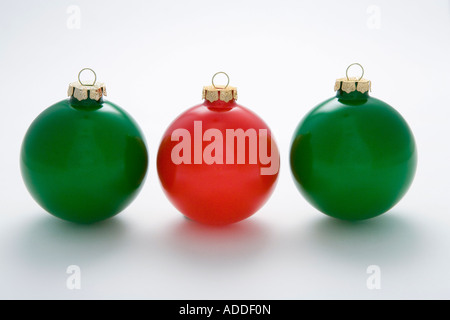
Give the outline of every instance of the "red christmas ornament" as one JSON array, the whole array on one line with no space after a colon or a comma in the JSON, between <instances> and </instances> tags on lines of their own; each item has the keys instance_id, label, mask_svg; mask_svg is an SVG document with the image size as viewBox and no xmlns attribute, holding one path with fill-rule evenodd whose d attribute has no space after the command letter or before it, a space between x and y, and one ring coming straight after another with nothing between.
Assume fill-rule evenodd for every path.
<instances>
[{"instance_id":1,"label":"red christmas ornament","mask_svg":"<svg viewBox=\"0 0 450 320\"><path fill-rule=\"evenodd\" d=\"M193 107L182 114L172 123L164 134L158 151L157 162L158 175L166 195L176 208L189 218L202 223L216 225L228 224L240 221L252 215L267 201L275 186L278 175L280 159L277 146L267 125L254 113L236 103L237 89L229 86L215 86L214 79L217 73L213 76L212 85L203 88L204 103Z\"/></svg>"}]
</instances>

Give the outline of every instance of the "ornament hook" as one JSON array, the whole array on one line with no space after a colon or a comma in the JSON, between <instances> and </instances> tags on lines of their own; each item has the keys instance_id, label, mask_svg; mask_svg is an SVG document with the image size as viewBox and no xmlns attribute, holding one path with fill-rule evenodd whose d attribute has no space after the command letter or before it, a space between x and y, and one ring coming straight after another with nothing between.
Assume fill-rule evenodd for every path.
<instances>
[{"instance_id":1,"label":"ornament hook","mask_svg":"<svg viewBox=\"0 0 450 320\"><path fill-rule=\"evenodd\" d=\"M94 86L96 82L97 78L96 73L90 68L83 68L83 70L82 68L78 74L78 80L81 85L86 86ZM81 81L80 76L83 71L84 71L87 70L91 71L94 75L94 80L92 84L86 84Z\"/></svg>"},{"instance_id":2,"label":"ornament hook","mask_svg":"<svg viewBox=\"0 0 450 320\"><path fill-rule=\"evenodd\" d=\"M219 87L216 86L214 82L215 77L219 74L224 74L227 78L227 83L224 88L219 88L222 89L226 89L228 87L230 80L229 76L224 72L218 72L214 74L212 78L212 84L214 88L218 89Z\"/></svg>"},{"instance_id":3,"label":"ornament hook","mask_svg":"<svg viewBox=\"0 0 450 320\"><path fill-rule=\"evenodd\" d=\"M346 70L346 75L347 81L350 80L348 75L348 71L352 66L357 65L361 68L362 73L360 78L356 81L360 81L363 77L364 73L364 69L361 64L357 63L353 63L349 65Z\"/></svg>"}]
</instances>

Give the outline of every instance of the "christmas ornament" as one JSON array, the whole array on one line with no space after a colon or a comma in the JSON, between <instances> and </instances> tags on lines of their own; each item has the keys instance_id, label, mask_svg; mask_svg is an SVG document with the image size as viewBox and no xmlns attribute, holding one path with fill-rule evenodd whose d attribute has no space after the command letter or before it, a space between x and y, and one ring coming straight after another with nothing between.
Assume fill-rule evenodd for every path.
<instances>
[{"instance_id":1,"label":"christmas ornament","mask_svg":"<svg viewBox=\"0 0 450 320\"><path fill-rule=\"evenodd\" d=\"M256 114L236 103L237 88L229 86L229 79L225 73L219 72L212 77L212 85L203 88L203 103L188 110L179 116L164 133L157 157L157 167L162 186L167 196L176 208L189 218L202 223L219 225L234 223L252 215L265 203L274 189L279 169L279 152L268 127ZM225 74L228 79L228 83L224 86L215 85L214 80L218 74Z\"/></svg>"},{"instance_id":2,"label":"christmas ornament","mask_svg":"<svg viewBox=\"0 0 450 320\"><path fill-rule=\"evenodd\" d=\"M379 215L390 209L403 197L412 182L416 170L417 154L413 135L407 123L397 111L383 101L369 96L371 81L362 78L365 70L358 64L352 64L347 69L345 78L336 80L335 86L336 96L321 103L305 116L296 129L292 142L290 157L290 163L293 175L298 188L308 201L319 210L332 217L349 220L358 220L371 218ZM359 79L348 77L348 70L353 65L359 65L363 73Z\"/></svg>"},{"instance_id":3,"label":"christmas ornament","mask_svg":"<svg viewBox=\"0 0 450 320\"><path fill-rule=\"evenodd\" d=\"M69 99L63 100L46 109L33 122L26 133L21 150L21 170L24 181L33 198L47 211L57 217L70 221L82 223L90 223L109 218L123 210L138 194L146 174L148 158L143 135L135 122L125 111L116 105L103 99L106 94L105 84L96 83L96 75L91 69L85 68L78 74L78 82L70 83L68 93ZM80 74L85 70L91 70L94 74L95 78L92 84L81 83Z\"/></svg>"}]
</instances>

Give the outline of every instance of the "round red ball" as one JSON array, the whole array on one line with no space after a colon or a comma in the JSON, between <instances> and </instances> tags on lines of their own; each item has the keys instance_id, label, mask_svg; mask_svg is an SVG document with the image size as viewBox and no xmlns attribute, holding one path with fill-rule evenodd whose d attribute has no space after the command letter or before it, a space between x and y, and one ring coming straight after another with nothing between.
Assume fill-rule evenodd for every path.
<instances>
[{"instance_id":1,"label":"round red ball","mask_svg":"<svg viewBox=\"0 0 450 320\"><path fill-rule=\"evenodd\" d=\"M164 133L157 157L157 170L163 188L168 198L178 210L191 219L204 224L217 225L231 224L247 218L261 208L273 192L279 172L279 155L278 148L267 125L257 115L240 105L234 99L227 102L220 100L212 102L206 100L201 104L191 108L179 116Z\"/></svg>"}]
</instances>

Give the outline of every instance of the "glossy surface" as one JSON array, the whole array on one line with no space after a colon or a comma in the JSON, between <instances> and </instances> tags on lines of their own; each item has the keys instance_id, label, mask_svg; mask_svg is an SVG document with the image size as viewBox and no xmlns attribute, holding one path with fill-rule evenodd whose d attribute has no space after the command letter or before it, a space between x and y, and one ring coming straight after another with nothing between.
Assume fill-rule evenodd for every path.
<instances>
[{"instance_id":1,"label":"glossy surface","mask_svg":"<svg viewBox=\"0 0 450 320\"><path fill-rule=\"evenodd\" d=\"M137 195L145 178L148 160L147 151L143 136L136 124L127 113L113 103L102 100L98 102L89 99L80 102L72 98L57 103L41 113L30 126L23 141L21 153L21 168L24 181L33 198L48 212L62 219L82 223L90 223L106 219L122 211Z\"/></svg>"},{"instance_id":2,"label":"glossy surface","mask_svg":"<svg viewBox=\"0 0 450 320\"><path fill-rule=\"evenodd\" d=\"M322 103L312 110L301 122L295 132L291 147L290 162L293 175L299 190L314 207L326 214L340 219L353 220L368 219L384 213L395 205L407 191L414 177L417 160L416 148L413 135L404 119L397 111L385 103L366 94L355 92L348 94L338 91L337 96Z\"/></svg>"},{"instance_id":3,"label":"glossy surface","mask_svg":"<svg viewBox=\"0 0 450 320\"><path fill-rule=\"evenodd\" d=\"M237 148L237 142L234 146L235 164L227 164L226 155L230 150L226 148L217 148L216 152L222 153L220 157L224 164L217 163L206 164L203 158L202 164L194 164L194 150L190 157L191 164L176 164L172 161L171 154L173 149L180 141L172 141L172 134L176 129L183 128L188 130L191 137L191 150L195 147L194 142L199 136L194 134L194 121L202 121L202 134L209 129L218 129L223 137L223 145L226 145L226 130L239 128L244 130L253 129L258 133L258 140L265 139L269 151L272 145L270 132L264 139L259 133L259 129L268 129L267 125L256 115L247 109L237 104L232 100L228 104L219 100L213 103L207 101L184 112L171 124L163 136L157 158L157 167L162 186L167 196L176 208L189 218L202 223L220 225L233 223L244 219L252 215L267 201L275 186L278 175L279 161L279 153L274 141L274 152L278 165L273 175L261 175L261 169L270 166L270 164L262 164L259 157L257 163L249 164L249 141L246 142L245 159L245 164L236 164ZM204 141L200 144L202 154L215 138Z\"/></svg>"}]
</instances>

